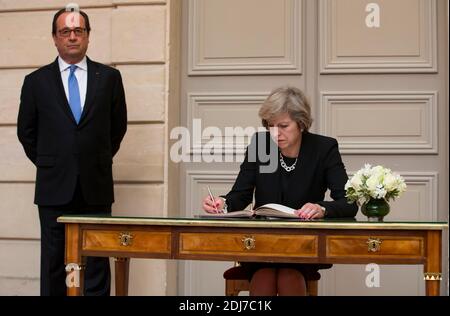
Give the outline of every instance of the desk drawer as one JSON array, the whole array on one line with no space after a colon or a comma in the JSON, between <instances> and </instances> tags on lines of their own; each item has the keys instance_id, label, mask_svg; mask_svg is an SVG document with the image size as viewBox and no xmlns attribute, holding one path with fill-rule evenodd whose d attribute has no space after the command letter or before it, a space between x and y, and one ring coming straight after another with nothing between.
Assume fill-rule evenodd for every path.
<instances>
[{"instance_id":1,"label":"desk drawer","mask_svg":"<svg viewBox=\"0 0 450 316\"><path fill-rule=\"evenodd\" d=\"M200 254L223 255L240 253L239 254L254 256L254 255L272 257L278 256L291 257L314 257L318 255L318 237L305 235L269 234L252 234L230 233L180 233L180 254Z\"/></svg>"},{"instance_id":2,"label":"desk drawer","mask_svg":"<svg viewBox=\"0 0 450 316\"><path fill-rule=\"evenodd\" d=\"M381 256L384 258L397 258L405 257L413 259L414 258L420 258L424 256L424 239L420 237L400 236L387 236L383 235L377 236L353 236L349 235L347 236L327 236L326 241L327 257L351 257L376 258Z\"/></svg>"},{"instance_id":3,"label":"desk drawer","mask_svg":"<svg viewBox=\"0 0 450 316\"><path fill-rule=\"evenodd\" d=\"M155 253L170 254L171 236L171 232L156 232L134 231L111 231L87 230L83 232L83 250L96 251L123 251L141 253Z\"/></svg>"}]
</instances>

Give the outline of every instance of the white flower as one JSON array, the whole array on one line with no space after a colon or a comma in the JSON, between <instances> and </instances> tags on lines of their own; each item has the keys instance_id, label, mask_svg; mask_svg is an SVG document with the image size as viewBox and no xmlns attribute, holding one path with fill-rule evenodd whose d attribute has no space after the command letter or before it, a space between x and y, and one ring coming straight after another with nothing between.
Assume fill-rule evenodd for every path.
<instances>
[{"instance_id":1,"label":"white flower","mask_svg":"<svg viewBox=\"0 0 450 316\"><path fill-rule=\"evenodd\" d=\"M371 168L372 168L370 164L365 164L364 168L359 171L358 172L362 173L364 176L369 177L371 174Z\"/></svg>"},{"instance_id":2,"label":"white flower","mask_svg":"<svg viewBox=\"0 0 450 316\"><path fill-rule=\"evenodd\" d=\"M361 177L360 177L356 175L355 176L354 175L350 181L351 185L355 190L359 190L361 186L363 183Z\"/></svg>"},{"instance_id":3,"label":"white flower","mask_svg":"<svg viewBox=\"0 0 450 316\"><path fill-rule=\"evenodd\" d=\"M374 173L367 179L366 184L369 191L374 192L382 180L382 175L379 173Z\"/></svg>"},{"instance_id":4,"label":"white flower","mask_svg":"<svg viewBox=\"0 0 450 316\"><path fill-rule=\"evenodd\" d=\"M374 192L374 195L376 196L373 196L374 198L379 199L385 198L385 197L387 193L386 189L383 187L384 186L378 185Z\"/></svg>"},{"instance_id":5,"label":"white flower","mask_svg":"<svg viewBox=\"0 0 450 316\"><path fill-rule=\"evenodd\" d=\"M344 188L346 191L350 186L351 188L351 184L350 180L347 180L347 181Z\"/></svg>"},{"instance_id":6,"label":"white flower","mask_svg":"<svg viewBox=\"0 0 450 316\"><path fill-rule=\"evenodd\" d=\"M407 186L406 185L403 178L399 175L396 175L396 187L394 187L398 190L399 194L400 194L406 191Z\"/></svg>"},{"instance_id":7,"label":"white flower","mask_svg":"<svg viewBox=\"0 0 450 316\"><path fill-rule=\"evenodd\" d=\"M382 166L378 165L374 167L373 167L371 171L372 171L372 174L384 174L385 170Z\"/></svg>"},{"instance_id":8,"label":"white flower","mask_svg":"<svg viewBox=\"0 0 450 316\"><path fill-rule=\"evenodd\" d=\"M384 183L384 188L385 186L386 190L391 191L395 189L398 185L398 178L392 174L390 173L389 173L385 175L383 183Z\"/></svg>"},{"instance_id":9,"label":"white flower","mask_svg":"<svg viewBox=\"0 0 450 316\"><path fill-rule=\"evenodd\" d=\"M356 202L360 205L366 203L371 199L384 199L388 201L401 195L406 189L406 185L403 178L399 175L394 173L389 169L379 165L373 167L369 164L365 164L363 168L356 172L354 176L345 183L346 196L350 202Z\"/></svg>"}]
</instances>

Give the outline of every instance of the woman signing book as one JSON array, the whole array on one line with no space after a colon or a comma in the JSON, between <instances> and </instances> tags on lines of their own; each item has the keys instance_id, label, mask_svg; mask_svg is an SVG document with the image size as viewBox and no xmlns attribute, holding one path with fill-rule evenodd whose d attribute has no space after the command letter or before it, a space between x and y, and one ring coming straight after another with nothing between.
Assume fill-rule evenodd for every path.
<instances>
[{"instance_id":1,"label":"woman signing book","mask_svg":"<svg viewBox=\"0 0 450 316\"><path fill-rule=\"evenodd\" d=\"M259 113L263 126L269 131L255 134L246 152L245 158L240 167L240 171L231 191L223 197L206 196L203 200L203 210L209 213L241 211L250 204L255 194L255 208L268 203L277 203L296 209L296 214L303 219L312 219L346 217L354 217L358 209L356 205L347 203L344 186L348 179L339 151L337 141L333 138L314 134L309 132L312 122L310 105L302 91L293 87L282 87L272 91L260 108ZM242 263L242 267L247 272L250 283L250 295L261 296L288 295L306 295L305 274L316 273L318 269L332 267L327 265L287 263ZM328 188L333 201L323 201ZM276 168L269 168L272 164Z\"/></svg>"}]
</instances>

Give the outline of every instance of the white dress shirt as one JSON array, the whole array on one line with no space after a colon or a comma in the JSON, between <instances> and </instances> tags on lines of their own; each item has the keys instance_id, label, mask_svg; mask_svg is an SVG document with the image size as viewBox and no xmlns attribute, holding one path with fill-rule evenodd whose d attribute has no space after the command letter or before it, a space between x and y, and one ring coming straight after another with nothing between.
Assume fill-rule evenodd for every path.
<instances>
[{"instance_id":1,"label":"white dress shirt","mask_svg":"<svg viewBox=\"0 0 450 316\"><path fill-rule=\"evenodd\" d=\"M87 60L85 56L80 62L76 64L77 68L75 71L75 75L77 79L79 88L80 96L81 110L83 110L85 103L87 88ZM66 95L67 100L69 101L68 79L70 72L70 67L71 65L67 63L59 56L58 59L59 67L61 74L62 81L64 86L64 90Z\"/></svg>"}]
</instances>

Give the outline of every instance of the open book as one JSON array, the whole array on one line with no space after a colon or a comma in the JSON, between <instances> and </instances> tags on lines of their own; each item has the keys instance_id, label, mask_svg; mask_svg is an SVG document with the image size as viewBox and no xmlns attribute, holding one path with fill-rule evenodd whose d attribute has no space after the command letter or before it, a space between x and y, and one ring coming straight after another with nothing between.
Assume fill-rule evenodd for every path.
<instances>
[{"instance_id":1,"label":"open book","mask_svg":"<svg viewBox=\"0 0 450 316\"><path fill-rule=\"evenodd\" d=\"M206 218L249 218L259 216L265 217L288 218L295 218L299 219L298 215L294 213L296 210L292 208L279 204L266 204L261 206L256 209L252 210L244 210L225 213L209 214L203 214L199 217Z\"/></svg>"}]
</instances>

